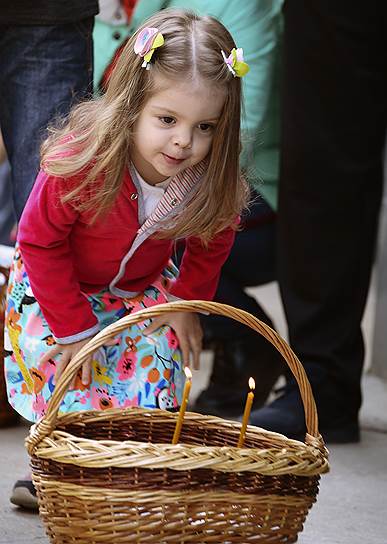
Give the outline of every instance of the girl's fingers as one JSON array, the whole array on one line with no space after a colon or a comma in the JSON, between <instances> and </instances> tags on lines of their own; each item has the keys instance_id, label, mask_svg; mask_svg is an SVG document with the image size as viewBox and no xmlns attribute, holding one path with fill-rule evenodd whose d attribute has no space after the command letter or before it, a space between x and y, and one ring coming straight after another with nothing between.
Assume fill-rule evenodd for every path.
<instances>
[{"instance_id":1,"label":"girl's fingers","mask_svg":"<svg viewBox=\"0 0 387 544\"><path fill-rule=\"evenodd\" d=\"M91 355L83 364L81 368L81 380L83 385L89 385L91 381L91 368L92 360ZM79 373L79 371L78 371L72 380L69 389L76 389L76 380Z\"/></svg>"},{"instance_id":2,"label":"girl's fingers","mask_svg":"<svg viewBox=\"0 0 387 544\"><path fill-rule=\"evenodd\" d=\"M81 368L81 381L83 385L88 386L91 382L92 355L83 363L83 364ZM79 370L72 380L69 389L76 389L76 380L79 373Z\"/></svg>"},{"instance_id":3,"label":"girl's fingers","mask_svg":"<svg viewBox=\"0 0 387 544\"><path fill-rule=\"evenodd\" d=\"M183 339L180 338L179 341L180 349L182 354L183 366L186 366L190 367L190 346L188 342L185 338Z\"/></svg>"},{"instance_id":4,"label":"girl's fingers","mask_svg":"<svg viewBox=\"0 0 387 544\"><path fill-rule=\"evenodd\" d=\"M196 338L191 340L191 349L193 357L193 366L194 370L199 370L200 366L200 356L202 349L201 342L198 342Z\"/></svg>"},{"instance_id":5,"label":"girl's fingers","mask_svg":"<svg viewBox=\"0 0 387 544\"><path fill-rule=\"evenodd\" d=\"M54 383L56 384L58 379L70 361L70 357L68 354L64 353L56 364L56 370L54 378Z\"/></svg>"},{"instance_id":6,"label":"girl's fingers","mask_svg":"<svg viewBox=\"0 0 387 544\"><path fill-rule=\"evenodd\" d=\"M82 379L82 384L86 386L90 384L91 380L91 363L92 361L90 357L82 366L82 376L81 381Z\"/></svg>"},{"instance_id":7,"label":"girl's fingers","mask_svg":"<svg viewBox=\"0 0 387 544\"><path fill-rule=\"evenodd\" d=\"M58 344L44 354L39 361L39 365L49 361L49 359L53 359L54 357L60 353L62 348L61 345Z\"/></svg>"},{"instance_id":8,"label":"girl's fingers","mask_svg":"<svg viewBox=\"0 0 387 544\"><path fill-rule=\"evenodd\" d=\"M196 326L194 326L191 334L190 341L191 349L193 356L193 368L198 371L200 367L200 356L202 349L203 332L199 320L195 321Z\"/></svg>"},{"instance_id":9,"label":"girl's fingers","mask_svg":"<svg viewBox=\"0 0 387 544\"><path fill-rule=\"evenodd\" d=\"M164 319L161 317L156 317L158 318L153 318L151 324L143 330L143 334L146 335L151 334L159 328L164 324L165 318Z\"/></svg>"},{"instance_id":10,"label":"girl's fingers","mask_svg":"<svg viewBox=\"0 0 387 544\"><path fill-rule=\"evenodd\" d=\"M114 338L110 340L108 340L103 344L106 346L112 346L119 345L120 343L120 338Z\"/></svg>"}]
</instances>

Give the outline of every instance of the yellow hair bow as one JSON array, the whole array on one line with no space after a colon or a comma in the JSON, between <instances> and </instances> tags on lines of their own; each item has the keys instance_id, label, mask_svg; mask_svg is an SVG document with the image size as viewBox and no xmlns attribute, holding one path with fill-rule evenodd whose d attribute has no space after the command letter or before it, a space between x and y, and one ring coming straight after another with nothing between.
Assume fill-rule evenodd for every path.
<instances>
[{"instance_id":1,"label":"yellow hair bow","mask_svg":"<svg viewBox=\"0 0 387 544\"><path fill-rule=\"evenodd\" d=\"M235 77L243 77L248 73L250 69L248 63L244 62L243 53L243 49L239 48L237 49L233 48L230 55L227 57L223 50L221 51L224 61L229 69Z\"/></svg>"}]
</instances>

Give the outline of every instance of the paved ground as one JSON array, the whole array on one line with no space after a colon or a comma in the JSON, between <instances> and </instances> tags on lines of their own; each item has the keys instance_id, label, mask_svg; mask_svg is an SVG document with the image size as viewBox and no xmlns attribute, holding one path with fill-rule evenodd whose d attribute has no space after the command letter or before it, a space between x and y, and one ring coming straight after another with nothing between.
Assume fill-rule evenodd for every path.
<instances>
[{"instance_id":1,"label":"paved ground","mask_svg":"<svg viewBox=\"0 0 387 544\"><path fill-rule=\"evenodd\" d=\"M367 375L363 379L364 403L361 415L362 427L362 442L356 445L330 447L331 472L322 478L319 497L308 518L304 530L299 539L299 544L387 544L387 512L386 508L387 488L387 383ZM20 512L8 502L9 493L15 479L23 475L27 469L27 456L23 447L23 440L28 431L28 426L19 426L11 429L0 429L0 544L47 544L48 541L37 515ZM210 367L209 356L204 356L202 370L193 376L193 396L203 387L207 380ZM278 311L275 320L284 335L283 318ZM269 303L273 303L274 292L269 289L263 293Z\"/></svg>"}]
</instances>

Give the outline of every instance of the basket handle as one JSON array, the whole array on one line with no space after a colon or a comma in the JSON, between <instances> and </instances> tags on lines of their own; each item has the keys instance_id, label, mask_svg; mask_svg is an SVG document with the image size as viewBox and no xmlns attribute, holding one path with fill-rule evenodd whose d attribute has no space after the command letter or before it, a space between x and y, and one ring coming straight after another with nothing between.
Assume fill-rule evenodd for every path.
<instances>
[{"instance_id":1,"label":"basket handle","mask_svg":"<svg viewBox=\"0 0 387 544\"><path fill-rule=\"evenodd\" d=\"M118 333L136 323L174 311L185 312L196 312L201 311L228 317L248 326L266 338L283 356L294 376L298 384L304 408L307 432L310 436L321 440L318 428L318 419L316 406L311 387L303 367L298 359L286 342L270 327L247 312L225 304L196 300L190 301L178 301L170 303L165 303L153 306L126 316L105 328L89 341L76 355L65 369L58 381L48 407L46 414L33 429L28 440L28 448L31 453L36 445L54 430L58 415L58 410L72 380L88 356L97 350Z\"/></svg>"}]
</instances>

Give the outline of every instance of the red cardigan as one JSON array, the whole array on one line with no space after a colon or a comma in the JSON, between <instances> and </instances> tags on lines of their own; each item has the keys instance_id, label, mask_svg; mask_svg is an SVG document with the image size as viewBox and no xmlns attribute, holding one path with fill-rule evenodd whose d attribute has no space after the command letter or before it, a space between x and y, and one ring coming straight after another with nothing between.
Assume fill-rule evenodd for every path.
<instances>
[{"instance_id":1,"label":"red cardigan","mask_svg":"<svg viewBox=\"0 0 387 544\"><path fill-rule=\"evenodd\" d=\"M125 175L122 189L112 209L105 218L90 227L89 222L90 214L77 212L72 205L62 203L59 196L63 191L64 179L50 176L41 170L28 200L19 225L18 240L23 260L30 282L32 291L40 306L50 328L59 342L66 343L88 337L99 331L99 325L85 294L96 293L106 288L117 275L121 262L130 249L140 227L138 215L140 197L128 171ZM235 234L233 229L227 228L218 234L210 243L208 249L204 249L199 239L194 237L188 239L179 274L170 291L172 295L184 299L198 299L211 300L215 293L221 268L231 249ZM126 264L123 275L115 286L123 291L140 292L147 288L160 274L172 255L173 240L159 240L147 237L139 246Z\"/></svg>"}]
</instances>

